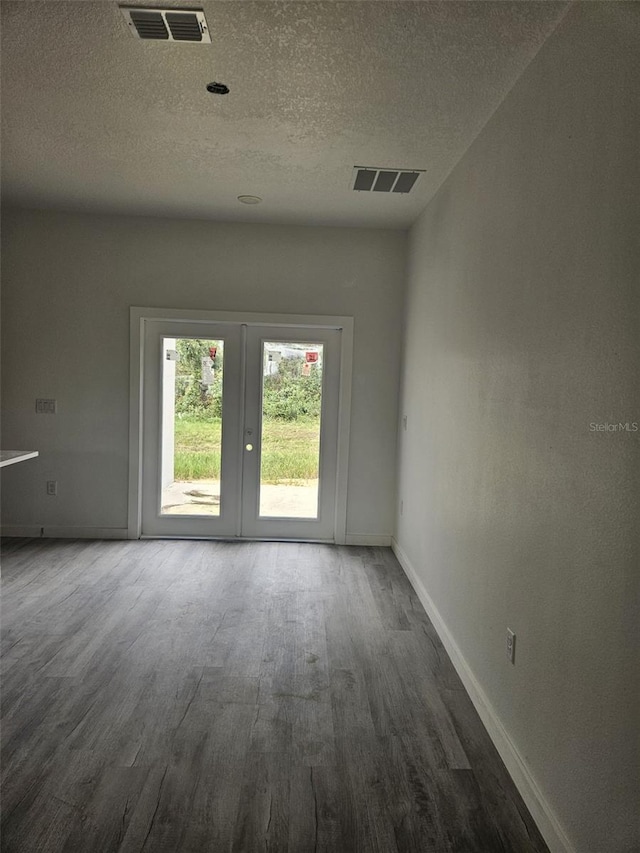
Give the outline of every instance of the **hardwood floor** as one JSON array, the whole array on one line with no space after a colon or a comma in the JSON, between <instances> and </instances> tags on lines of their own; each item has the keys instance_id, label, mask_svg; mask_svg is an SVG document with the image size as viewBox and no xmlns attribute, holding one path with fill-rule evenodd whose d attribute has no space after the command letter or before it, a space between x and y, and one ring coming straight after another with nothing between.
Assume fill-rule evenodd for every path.
<instances>
[{"instance_id":1,"label":"hardwood floor","mask_svg":"<svg viewBox=\"0 0 640 853\"><path fill-rule=\"evenodd\" d=\"M3 557L3 826L2 853L199 853L203 851L367 853L539 853L547 850L479 720L429 620L390 550L301 544L180 541L98 542L61 540L7 540Z\"/></svg>"}]
</instances>

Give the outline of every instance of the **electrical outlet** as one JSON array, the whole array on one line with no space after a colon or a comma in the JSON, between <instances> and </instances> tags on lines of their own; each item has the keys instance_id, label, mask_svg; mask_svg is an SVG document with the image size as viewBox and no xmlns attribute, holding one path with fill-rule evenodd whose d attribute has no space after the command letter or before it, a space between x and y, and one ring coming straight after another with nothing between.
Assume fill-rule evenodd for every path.
<instances>
[{"instance_id":1,"label":"electrical outlet","mask_svg":"<svg viewBox=\"0 0 640 853\"><path fill-rule=\"evenodd\" d=\"M52 479L51 481L47 481L46 486L46 491L47 495L52 496L57 496L57 481Z\"/></svg>"},{"instance_id":2,"label":"electrical outlet","mask_svg":"<svg viewBox=\"0 0 640 853\"><path fill-rule=\"evenodd\" d=\"M511 663L515 665L515 656L516 636L514 632L509 628L507 628L506 643L506 650L507 656Z\"/></svg>"}]
</instances>

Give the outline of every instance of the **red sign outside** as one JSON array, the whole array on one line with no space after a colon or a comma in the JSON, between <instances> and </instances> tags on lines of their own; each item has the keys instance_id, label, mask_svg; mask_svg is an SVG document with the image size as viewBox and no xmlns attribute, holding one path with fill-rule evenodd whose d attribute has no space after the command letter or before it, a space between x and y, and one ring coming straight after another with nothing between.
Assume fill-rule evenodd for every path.
<instances>
[{"instance_id":1,"label":"red sign outside","mask_svg":"<svg viewBox=\"0 0 640 853\"><path fill-rule=\"evenodd\" d=\"M316 363L318 362L319 354L318 352L308 351L306 353L306 362L309 363Z\"/></svg>"}]
</instances>

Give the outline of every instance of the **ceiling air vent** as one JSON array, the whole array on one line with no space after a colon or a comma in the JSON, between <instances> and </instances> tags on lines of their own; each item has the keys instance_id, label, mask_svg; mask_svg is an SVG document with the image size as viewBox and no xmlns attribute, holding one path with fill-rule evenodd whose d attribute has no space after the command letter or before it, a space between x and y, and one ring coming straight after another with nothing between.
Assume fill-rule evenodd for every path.
<instances>
[{"instance_id":1,"label":"ceiling air vent","mask_svg":"<svg viewBox=\"0 0 640 853\"><path fill-rule=\"evenodd\" d=\"M412 190L420 176L426 170L387 169L372 167L354 167L352 189L356 191L389 192L407 194Z\"/></svg>"},{"instance_id":2,"label":"ceiling air vent","mask_svg":"<svg viewBox=\"0 0 640 853\"><path fill-rule=\"evenodd\" d=\"M135 7L120 7L126 21L133 36L140 39L203 43L212 43L203 10L171 9L166 9Z\"/></svg>"}]
</instances>

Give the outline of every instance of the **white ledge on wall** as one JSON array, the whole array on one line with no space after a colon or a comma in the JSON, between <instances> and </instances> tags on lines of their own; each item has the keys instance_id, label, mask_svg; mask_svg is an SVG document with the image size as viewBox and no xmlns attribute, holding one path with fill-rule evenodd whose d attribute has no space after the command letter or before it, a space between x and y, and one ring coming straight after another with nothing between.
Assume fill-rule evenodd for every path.
<instances>
[{"instance_id":1,"label":"white ledge on wall","mask_svg":"<svg viewBox=\"0 0 640 853\"><path fill-rule=\"evenodd\" d=\"M0 468L31 459L39 456L39 451L15 451L0 451Z\"/></svg>"}]
</instances>

